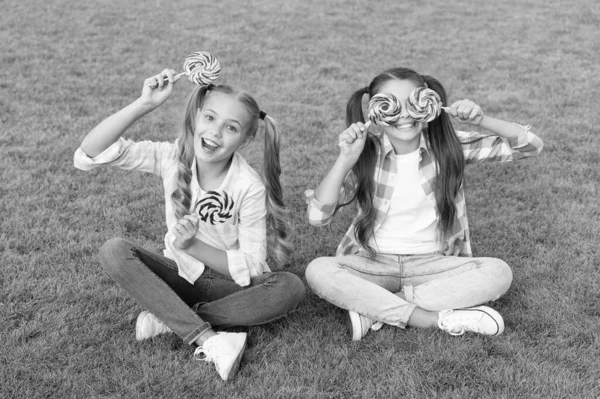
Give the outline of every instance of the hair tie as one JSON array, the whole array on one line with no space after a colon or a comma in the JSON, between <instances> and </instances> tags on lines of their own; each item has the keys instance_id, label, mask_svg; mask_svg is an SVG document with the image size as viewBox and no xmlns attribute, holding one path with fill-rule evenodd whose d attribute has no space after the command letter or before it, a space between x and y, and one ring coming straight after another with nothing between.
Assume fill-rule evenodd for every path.
<instances>
[{"instance_id":1,"label":"hair tie","mask_svg":"<svg viewBox=\"0 0 600 399\"><path fill-rule=\"evenodd\" d=\"M211 83L206 86L206 91L210 91L214 89L215 87L215 85Z\"/></svg>"},{"instance_id":2,"label":"hair tie","mask_svg":"<svg viewBox=\"0 0 600 399\"><path fill-rule=\"evenodd\" d=\"M369 93L369 86L365 86L363 89L364 93L367 94Z\"/></svg>"},{"instance_id":3,"label":"hair tie","mask_svg":"<svg viewBox=\"0 0 600 399\"><path fill-rule=\"evenodd\" d=\"M259 118L262 120L264 120L267 115L264 111L261 110L259 113Z\"/></svg>"}]
</instances>

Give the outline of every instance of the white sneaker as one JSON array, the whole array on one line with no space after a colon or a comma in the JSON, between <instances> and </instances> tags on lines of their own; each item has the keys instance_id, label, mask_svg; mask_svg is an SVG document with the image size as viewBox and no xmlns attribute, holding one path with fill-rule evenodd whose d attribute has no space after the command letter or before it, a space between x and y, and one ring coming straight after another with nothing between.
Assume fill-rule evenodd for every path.
<instances>
[{"instance_id":1,"label":"white sneaker","mask_svg":"<svg viewBox=\"0 0 600 399\"><path fill-rule=\"evenodd\" d=\"M475 332L481 334L495 336L501 334L504 330L504 322L502 316L494 310L485 306L453 310L446 310L439 312L438 325L441 329L446 331L452 335L461 335L468 331Z\"/></svg>"},{"instance_id":2,"label":"white sneaker","mask_svg":"<svg viewBox=\"0 0 600 399\"><path fill-rule=\"evenodd\" d=\"M353 311L348 311L350 322L350 327L352 338L352 340L358 341L362 339L367 333L371 329L375 331L379 330L383 324L365 316Z\"/></svg>"},{"instance_id":3,"label":"white sneaker","mask_svg":"<svg viewBox=\"0 0 600 399\"><path fill-rule=\"evenodd\" d=\"M194 353L194 357L198 360L204 360L208 362L214 362L217 371L222 379L226 381L234 377L238 369L241 358L245 348L247 335L246 333L234 333L221 332L205 341L202 347L198 347Z\"/></svg>"},{"instance_id":4,"label":"white sneaker","mask_svg":"<svg viewBox=\"0 0 600 399\"><path fill-rule=\"evenodd\" d=\"M151 313L147 311L142 311L138 316L136 323L136 340L140 341L154 337L161 334L173 332L166 325L159 320Z\"/></svg>"}]
</instances>

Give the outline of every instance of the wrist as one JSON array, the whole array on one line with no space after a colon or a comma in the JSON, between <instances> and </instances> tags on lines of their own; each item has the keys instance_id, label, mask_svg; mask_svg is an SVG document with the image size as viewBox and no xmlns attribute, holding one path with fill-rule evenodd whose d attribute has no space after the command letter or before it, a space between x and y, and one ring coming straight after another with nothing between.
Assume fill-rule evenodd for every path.
<instances>
[{"instance_id":1,"label":"wrist","mask_svg":"<svg viewBox=\"0 0 600 399\"><path fill-rule=\"evenodd\" d=\"M491 118L485 115L482 116L482 117L477 125L477 126L481 127L485 129L488 129L489 123L491 119Z\"/></svg>"},{"instance_id":2,"label":"wrist","mask_svg":"<svg viewBox=\"0 0 600 399\"><path fill-rule=\"evenodd\" d=\"M131 105L139 114L141 116L142 116L153 111L153 110L157 108L157 106L153 103L146 100L142 97L140 97L134 101Z\"/></svg>"},{"instance_id":3,"label":"wrist","mask_svg":"<svg viewBox=\"0 0 600 399\"><path fill-rule=\"evenodd\" d=\"M341 153L336 160L332 168L332 171L336 171L342 175L344 178L349 171L350 173L350 171L356 162L356 160L345 156Z\"/></svg>"},{"instance_id":4,"label":"wrist","mask_svg":"<svg viewBox=\"0 0 600 399\"><path fill-rule=\"evenodd\" d=\"M174 246L178 249L185 252L192 246L193 242L194 238L186 240L175 239L173 243Z\"/></svg>"}]
</instances>

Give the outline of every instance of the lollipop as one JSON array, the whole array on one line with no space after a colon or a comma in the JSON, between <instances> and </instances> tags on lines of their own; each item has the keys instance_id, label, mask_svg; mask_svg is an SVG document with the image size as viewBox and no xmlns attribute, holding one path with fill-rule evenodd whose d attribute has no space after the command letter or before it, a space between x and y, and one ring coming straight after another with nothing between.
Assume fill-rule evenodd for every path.
<instances>
[{"instance_id":1,"label":"lollipop","mask_svg":"<svg viewBox=\"0 0 600 399\"><path fill-rule=\"evenodd\" d=\"M368 113L369 119L374 123L381 126L391 126L396 124L400 117L401 109L401 105L397 98L392 93L381 93L373 96L369 102Z\"/></svg>"},{"instance_id":2,"label":"lollipop","mask_svg":"<svg viewBox=\"0 0 600 399\"><path fill-rule=\"evenodd\" d=\"M211 83L220 75L220 64L217 58L210 53L205 51L200 51L190 54L184 61L183 66L184 72L178 74L174 76L175 79L183 75L187 75L188 80L193 83L203 86L209 85ZM157 83L149 86L152 87L157 87Z\"/></svg>"},{"instance_id":3,"label":"lollipop","mask_svg":"<svg viewBox=\"0 0 600 399\"><path fill-rule=\"evenodd\" d=\"M211 54L205 51L199 51L201 52L196 52L188 56L183 63L183 67L186 72L189 81L202 86L210 85L209 84L216 80L220 73L220 65L218 59Z\"/></svg>"},{"instance_id":4,"label":"lollipop","mask_svg":"<svg viewBox=\"0 0 600 399\"><path fill-rule=\"evenodd\" d=\"M419 87L412 91L409 95L406 106L408 114L417 122L430 122L440 115L441 109L448 111L448 107L442 107L442 103L440 97L435 91L423 87ZM368 128L371 122L381 126L394 126L400 118L402 109L400 101L391 93L380 93L373 96L369 102L368 112L368 116L371 121L364 125ZM343 140L338 146L342 145L347 142Z\"/></svg>"},{"instance_id":5,"label":"lollipop","mask_svg":"<svg viewBox=\"0 0 600 399\"><path fill-rule=\"evenodd\" d=\"M230 196L224 190L219 190L215 191L208 191L204 197L197 203L198 213L202 221L214 225L226 222L229 219L233 216L232 213L234 202Z\"/></svg>"},{"instance_id":6,"label":"lollipop","mask_svg":"<svg viewBox=\"0 0 600 399\"><path fill-rule=\"evenodd\" d=\"M442 109L448 110L448 108L442 106L442 102L440 96L434 91L428 88L420 87L412 91L408 97L406 106L408 113L415 121L427 123L432 121L440 115Z\"/></svg>"},{"instance_id":7,"label":"lollipop","mask_svg":"<svg viewBox=\"0 0 600 399\"><path fill-rule=\"evenodd\" d=\"M372 122L381 126L392 126L398 121L401 111L401 104L395 96L389 93L380 93L373 96L369 102L368 111L369 122L365 123L365 129L368 129ZM346 143L346 139L338 144L338 147Z\"/></svg>"}]
</instances>

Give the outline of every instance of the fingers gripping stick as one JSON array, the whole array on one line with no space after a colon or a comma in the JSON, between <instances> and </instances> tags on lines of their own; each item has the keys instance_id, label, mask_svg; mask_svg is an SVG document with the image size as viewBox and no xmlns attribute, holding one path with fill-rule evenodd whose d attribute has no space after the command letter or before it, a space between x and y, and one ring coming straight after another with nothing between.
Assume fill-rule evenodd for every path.
<instances>
[{"instance_id":1,"label":"fingers gripping stick","mask_svg":"<svg viewBox=\"0 0 600 399\"><path fill-rule=\"evenodd\" d=\"M373 123L370 121L368 121L364 126L364 129L366 132L371 125ZM338 142L338 146L341 146L347 143L347 141L345 140L343 141L339 143Z\"/></svg>"}]
</instances>

